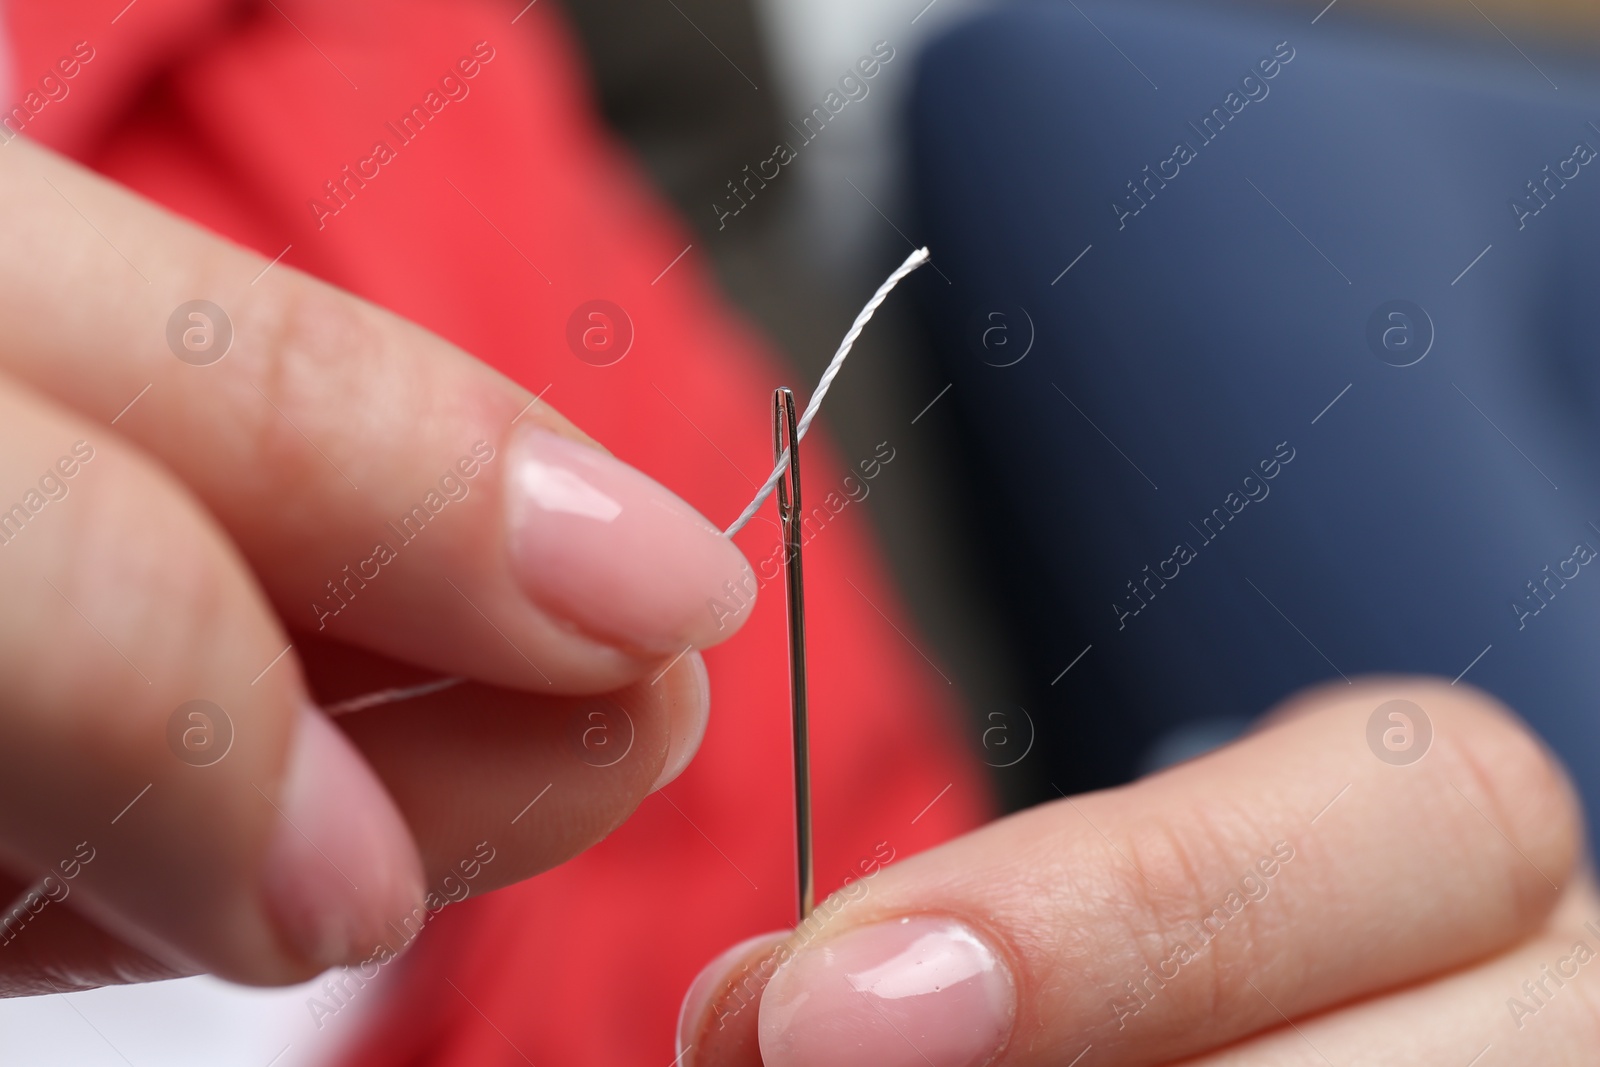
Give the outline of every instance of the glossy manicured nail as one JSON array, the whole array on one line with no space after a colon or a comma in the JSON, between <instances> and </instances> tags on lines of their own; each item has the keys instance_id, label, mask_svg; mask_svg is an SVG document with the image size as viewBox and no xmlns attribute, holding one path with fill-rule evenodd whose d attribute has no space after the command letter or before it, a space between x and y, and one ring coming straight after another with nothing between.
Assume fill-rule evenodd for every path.
<instances>
[{"instance_id":1,"label":"glossy manicured nail","mask_svg":"<svg viewBox=\"0 0 1600 1067\"><path fill-rule=\"evenodd\" d=\"M703 659L698 652L690 651L653 683L669 687L666 697L668 701L669 731L668 747L664 765L651 791L656 791L671 783L686 769L698 751L708 727L710 708L710 690L709 677Z\"/></svg>"},{"instance_id":2,"label":"glossy manicured nail","mask_svg":"<svg viewBox=\"0 0 1600 1067\"><path fill-rule=\"evenodd\" d=\"M1009 1036L1016 1011L1015 985L1006 965L991 946L965 925L946 917L920 916L866 926L802 950L778 970L763 995L760 1010L760 1050L766 1067L969 1067L982 1067L999 1055Z\"/></svg>"},{"instance_id":3,"label":"glossy manicured nail","mask_svg":"<svg viewBox=\"0 0 1600 1067\"><path fill-rule=\"evenodd\" d=\"M676 1032L677 1067L719 1067L723 1064L746 1065L756 1059L756 1022L761 993L777 965L770 952L789 937L792 931L782 930L751 937L720 954L702 969L690 986L681 1005Z\"/></svg>"},{"instance_id":4,"label":"glossy manicured nail","mask_svg":"<svg viewBox=\"0 0 1600 1067\"><path fill-rule=\"evenodd\" d=\"M397 926L423 904L424 882L420 860L409 830L380 782L350 741L321 712L306 709L297 723L283 782L274 803L276 823L266 856L263 901L291 950L308 963L324 968L364 960L391 938L391 922Z\"/></svg>"},{"instance_id":5,"label":"glossy manicured nail","mask_svg":"<svg viewBox=\"0 0 1600 1067\"><path fill-rule=\"evenodd\" d=\"M737 548L693 508L649 477L598 450L530 425L518 430L509 447L507 502L512 567L526 594L547 611L599 639L642 655L675 655L689 647L703 648L728 638L748 616L756 585L752 571Z\"/></svg>"}]
</instances>

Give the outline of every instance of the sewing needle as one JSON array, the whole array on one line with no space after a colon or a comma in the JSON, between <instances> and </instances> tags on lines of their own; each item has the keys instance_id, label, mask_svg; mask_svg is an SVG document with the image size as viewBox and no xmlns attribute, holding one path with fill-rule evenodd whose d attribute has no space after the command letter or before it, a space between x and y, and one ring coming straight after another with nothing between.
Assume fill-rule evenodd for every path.
<instances>
[{"instance_id":1,"label":"sewing needle","mask_svg":"<svg viewBox=\"0 0 1600 1067\"><path fill-rule=\"evenodd\" d=\"M802 560L802 510L795 405L792 391L785 386L774 391L773 437L775 464L788 464L776 487L784 547L794 771L799 922L804 922L814 910L815 896L812 845L812 822L809 753L804 594Z\"/></svg>"}]
</instances>

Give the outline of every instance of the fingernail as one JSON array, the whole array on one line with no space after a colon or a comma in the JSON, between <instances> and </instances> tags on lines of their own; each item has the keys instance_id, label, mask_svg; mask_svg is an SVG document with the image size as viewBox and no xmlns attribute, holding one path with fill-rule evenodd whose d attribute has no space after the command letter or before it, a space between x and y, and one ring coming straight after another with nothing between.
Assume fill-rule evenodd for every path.
<instances>
[{"instance_id":1,"label":"fingernail","mask_svg":"<svg viewBox=\"0 0 1600 1067\"><path fill-rule=\"evenodd\" d=\"M758 1005L763 987L773 973L773 962L768 959L768 951L787 939L792 931L782 930L754 936L724 951L703 968L691 984L682 1003L676 1029L676 1050L679 1067L716 1067L720 1063L747 1063L753 1061Z\"/></svg>"},{"instance_id":2,"label":"fingernail","mask_svg":"<svg viewBox=\"0 0 1600 1067\"><path fill-rule=\"evenodd\" d=\"M756 587L753 573L736 546L693 508L649 477L600 451L534 426L521 427L509 446L507 504L513 569L526 594L544 609L594 637L643 655L675 655L687 647L703 648L729 637L749 614Z\"/></svg>"},{"instance_id":3,"label":"fingernail","mask_svg":"<svg viewBox=\"0 0 1600 1067\"><path fill-rule=\"evenodd\" d=\"M276 825L267 851L264 885L265 905L291 949L306 962L322 968L363 961L391 938L391 926L412 915L424 899L424 883L420 860L408 828L381 783L349 739L320 712L306 708L297 723L284 778L274 804Z\"/></svg>"},{"instance_id":4,"label":"fingernail","mask_svg":"<svg viewBox=\"0 0 1600 1067\"><path fill-rule=\"evenodd\" d=\"M710 692L709 677L703 659L698 652L688 652L655 683L669 687L666 697L668 703L669 735L667 752L662 771L650 791L656 791L671 783L686 769L697 753L708 727L710 707Z\"/></svg>"},{"instance_id":5,"label":"fingernail","mask_svg":"<svg viewBox=\"0 0 1600 1067\"><path fill-rule=\"evenodd\" d=\"M1009 1036L1016 1011L1015 985L1008 968L993 948L969 928L950 918L923 916L867 926L802 950L779 970L764 992L760 1009L760 1050L766 1067L804 1067L824 1063L836 1067L981 1067L996 1058Z\"/></svg>"}]
</instances>

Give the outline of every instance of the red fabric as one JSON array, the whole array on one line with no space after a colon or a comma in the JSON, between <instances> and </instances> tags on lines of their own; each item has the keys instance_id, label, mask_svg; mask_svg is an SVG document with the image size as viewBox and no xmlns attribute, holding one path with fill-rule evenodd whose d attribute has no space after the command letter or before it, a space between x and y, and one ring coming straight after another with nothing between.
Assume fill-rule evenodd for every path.
<instances>
[{"instance_id":1,"label":"red fabric","mask_svg":"<svg viewBox=\"0 0 1600 1067\"><path fill-rule=\"evenodd\" d=\"M15 81L25 92L84 40L94 51L60 98L26 115L26 133L226 236L322 277L430 327L545 397L624 458L672 487L716 522L731 520L769 467L769 392L787 376L717 298L697 248L660 275L691 242L597 122L573 42L549 1L517 14L522 0L284 0L260 4L205 0L40 0L10 0ZM348 1059L355 1065L667 1064L679 997L703 962L740 938L789 924L793 895L782 589L770 581L746 630L707 656L713 689L713 722L696 764L602 845L550 874L444 911L409 955L383 1013ZM902 857L977 825L990 811L976 766L962 751L945 683L895 629L908 630L853 502L817 533L807 552L819 883L830 890L885 841ZM564 338L570 312L595 297L621 304L636 326L633 348L620 363L599 369L575 358ZM482 42L492 51L461 100L446 103L409 144L389 129ZM323 185L368 157L379 138L397 150L334 215ZM813 502L841 483L843 466L816 437L806 487ZM775 523L757 520L738 539L753 562L767 559L776 542Z\"/></svg>"}]
</instances>

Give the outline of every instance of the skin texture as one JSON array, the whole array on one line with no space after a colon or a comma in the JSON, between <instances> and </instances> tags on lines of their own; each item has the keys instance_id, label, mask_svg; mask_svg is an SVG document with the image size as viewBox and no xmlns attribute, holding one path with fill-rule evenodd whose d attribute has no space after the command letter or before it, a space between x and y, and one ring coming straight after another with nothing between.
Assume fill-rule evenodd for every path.
<instances>
[{"instance_id":1,"label":"skin texture","mask_svg":"<svg viewBox=\"0 0 1600 1067\"><path fill-rule=\"evenodd\" d=\"M816 1062L855 1067L856 1021L893 1011L898 1032L931 1034L928 1045L875 1052L874 1061L1027 1067L1068 1064L1089 1048L1096 1065L1466 1064L1488 1045L1482 1064L1591 1062L1600 1026L1600 963L1561 965L1577 975L1550 989L1536 1013L1514 1012L1507 1003L1523 983L1572 954L1576 940L1600 954L1600 899L1580 865L1580 809L1558 763L1507 711L1476 690L1418 679L1376 678L1312 691L1291 701L1250 738L1127 787L1043 805L880 871L817 930L803 931L778 950L756 944L721 977L703 975L678 1039L697 1067L781 1067ZM830 975L822 961L861 955L862 936L910 916L957 921L992 947L1015 984L1014 1018L1000 1046L973 1057L966 1043L994 1014L957 1031L950 1018L975 1001L971 991L927 995L925 1014L905 999L862 1006L846 975ZM1401 766L1382 761L1369 745L1367 727L1375 708L1399 698L1423 708L1434 733L1423 758ZM852 972L887 987L883 970ZM1186 961L1173 952L1180 941L1195 950Z\"/></svg>"},{"instance_id":2,"label":"skin texture","mask_svg":"<svg viewBox=\"0 0 1600 1067\"><path fill-rule=\"evenodd\" d=\"M0 711L0 903L0 994L22 994L206 971L249 983L297 982L332 964L370 958L440 903L517 881L562 862L606 836L660 782L681 770L703 733L710 695L697 649L733 634L704 632L701 590L748 573L739 552L665 489L621 465L546 404L442 340L364 302L209 235L21 139L0 151L0 314L10 324L0 344L0 524L13 503L25 509L0 538L0 666L9 684ZM533 435L578 451L611 510L561 522L519 497L519 442ZM225 304L235 335L226 356L201 367L168 346L168 317L198 292ZM448 675L468 681L418 700L328 718L319 706ZM629 548L626 518L643 511L667 529L651 571L615 563ZM449 476L450 501L430 511L425 533L403 542L389 529ZM612 593L582 602L582 617L544 593L553 567L567 592L587 581ZM377 577L351 574L380 538L402 545ZM214 760L186 746L222 730L232 736ZM193 719L190 700L221 710Z\"/></svg>"}]
</instances>

